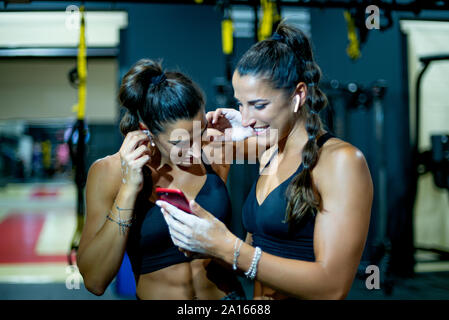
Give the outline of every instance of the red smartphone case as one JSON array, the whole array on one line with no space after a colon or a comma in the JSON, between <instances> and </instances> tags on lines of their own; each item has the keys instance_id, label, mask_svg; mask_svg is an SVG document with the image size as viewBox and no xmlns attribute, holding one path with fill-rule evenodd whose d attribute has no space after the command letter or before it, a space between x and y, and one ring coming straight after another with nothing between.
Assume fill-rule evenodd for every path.
<instances>
[{"instance_id":1,"label":"red smartphone case","mask_svg":"<svg viewBox=\"0 0 449 320\"><path fill-rule=\"evenodd\" d=\"M157 188L156 189L156 194L158 195L159 199L165 201L186 212L191 213L192 213L190 209L189 203L187 199L181 190L177 189Z\"/></svg>"}]
</instances>

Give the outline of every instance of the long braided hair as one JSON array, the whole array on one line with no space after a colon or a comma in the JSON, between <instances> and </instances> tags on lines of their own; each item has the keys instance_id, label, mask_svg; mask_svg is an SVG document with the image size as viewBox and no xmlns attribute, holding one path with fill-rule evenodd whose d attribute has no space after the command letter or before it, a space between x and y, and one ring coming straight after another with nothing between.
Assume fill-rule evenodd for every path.
<instances>
[{"instance_id":1,"label":"long braided hair","mask_svg":"<svg viewBox=\"0 0 449 320\"><path fill-rule=\"evenodd\" d=\"M274 88L284 90L289 96L293 95L298 84L303 81L307 87L307 97L304 105L299 110L299 118L303 119L308 136L308 140L302 151L302 160L303 170L292 179L286 191L287 202L286 215L286 220L291 225L297 225L307 214L315 214L321 201L314 192L311 172L317 163L319 155L319 148L317 144L317 136L322 130L323 126L318 113L327 106L327 99L323 92L318 87L321 76L321 71L314 59L309 38L300 30L283 22L278 25L273 37L255 44L245 53L238 63L236 69L240 75L247 75L258 76L270 81Z\"/></svg>"}]
</instances>

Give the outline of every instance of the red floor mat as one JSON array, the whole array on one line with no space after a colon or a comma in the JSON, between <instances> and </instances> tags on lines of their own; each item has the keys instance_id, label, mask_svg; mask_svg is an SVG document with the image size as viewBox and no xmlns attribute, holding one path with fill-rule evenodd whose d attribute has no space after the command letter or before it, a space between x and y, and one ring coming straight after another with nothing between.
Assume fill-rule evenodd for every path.
<instances>
[{"instance_id":1,"label":"red floor mat","mask_svg":"<svg viewBox=\"0 0 449 320\"><path fill-rule=\"evenodd\" d=\"M37 187L39 188L35 188L31 193L31 198L53 197L55 197L59 195L59 192L56 190L52 189L48 189L44 187Z\"/></svg>"},{"instance_id":2,"label":"red floor mat","mask_svg":"<svg viewBox=\"0 0 449 320\"><path fill-rule=\"evenodd\" d=\"M66 255L49 255L41 256L36 254L35 250L39 236L45 221L45 214L40 214L12 213L0 223L0 263L26 263L49 262L63 262L67 261Z\"/></svg>"}]
</instances>

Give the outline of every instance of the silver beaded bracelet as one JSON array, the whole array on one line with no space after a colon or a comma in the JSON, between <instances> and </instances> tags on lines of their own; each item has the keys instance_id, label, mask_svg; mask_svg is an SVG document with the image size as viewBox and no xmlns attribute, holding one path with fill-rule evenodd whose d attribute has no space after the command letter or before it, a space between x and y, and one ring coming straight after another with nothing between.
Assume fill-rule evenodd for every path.
<instances>
[{"instance_id":1,"label":"silver beaded bracelet","mask_svg":"<svg viewBox=\"0 0 449 320\"><path fill-rule=\"evenodd\" d=\"M257 265L260 259L262 251L261 251L260 247L256 247L255 250L251 265L247 272L245 272L245 276L251 280L255 280L254 279L257 273Z\"/></svg>"}]
</instances>

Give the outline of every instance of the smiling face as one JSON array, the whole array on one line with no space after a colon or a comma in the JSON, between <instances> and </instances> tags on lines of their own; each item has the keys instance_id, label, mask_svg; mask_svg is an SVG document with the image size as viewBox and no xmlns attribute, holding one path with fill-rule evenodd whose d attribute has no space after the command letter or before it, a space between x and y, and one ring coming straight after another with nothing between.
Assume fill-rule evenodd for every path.
<instances>
[{"instance_id":1,"label":"smiling face","mask_svg":"<svg viewBox=\"0 0 449 320\"><path fill-rule=\"evenodd\" d=\"M183 119L165 125L164 131L157 135L154 140L162 156L166 161L185 166L189 166L195 163L200 163L201 159L201 145L202 137L205 132L207 126L207 122L204 111L202 108L195 117L191 119Z\"/></svg>"},{"instance_id":2,"label":"smiling face","mask_svg":"<svg viewBox=\"0 0 449 320\"><path fill-rule=\"evenodd\" d=\"M263 145L273 145L280 139L286 137L297 120L297 114L293 113L294 107L292 98L287 94L285 90L275 89L267 81L256 76L248 75L241 76L236 70L233 76L232 82L234 90L234 95L237 101L237 104L242 115L242 125L253 127L258 137L258 144Z\"/></svg>"}]
</instances>

